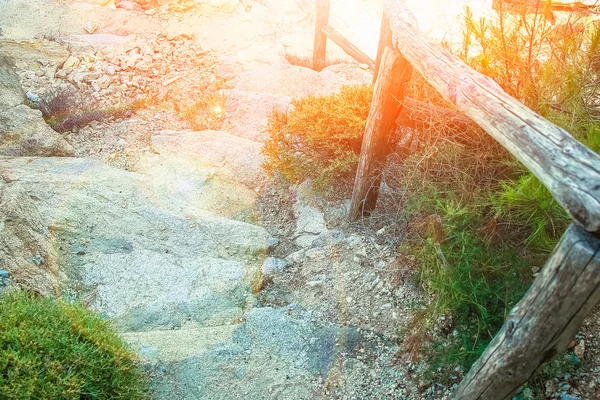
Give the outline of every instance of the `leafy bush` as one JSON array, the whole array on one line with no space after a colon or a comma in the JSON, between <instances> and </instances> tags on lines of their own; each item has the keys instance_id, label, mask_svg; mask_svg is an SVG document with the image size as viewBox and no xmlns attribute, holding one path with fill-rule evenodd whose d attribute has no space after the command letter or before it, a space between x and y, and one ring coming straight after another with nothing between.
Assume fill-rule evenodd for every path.
<instances>
[{"instance_id":1,"label":"leafy bush","mask_svg":"<svg viewBox=\"0 0 600 400\"><path fill-rule=\"evenodd\" d=\"M263 150L265 157L265 167L268 172L280 171L285 178L292 182L299 182L309 178L314 179L315 188L323 188L336 179L349 179L355 172L372 96L372 86L368 85L342 87L339 93L323 97L310 96L292 102L292 110L286 113L275 111L269 121L268 130L270 137L265 143Z\"/></svg>"},{"instance_id":2,"label":"leafy bush","mask_svg":"<svg viewBox=\"0 0 600 400\"><path fill-rule=\"evenodd\" d=\"M145 399L146 381L139 369L135 357L126 350L123 343L108 323L82 307L32 295L22 291L13 291L0 296L0 398L17 400L38 399Z\"/></svg>"},{"instance_id":3,"label":"leafy bush","mask_svg":"<svg viewBox=\"0 0 600 400\"><path fill-rule=\"evenodd\" d=\"M429 355L432 372L442 369L444 373L452 371L457 364L465 371L476 360L499 329L508 313L526 291L533 278L534 266L541 267L542 257L514 244L515 239L511 231L497 225L483 199L477 199L468 204L461 203L451 197L438 197L431 206L435 215L439 216L438 239L429 230L422 246L416 247L416 253L420 266L417 279L435 299L428 305L428 317L434 321L442 315L451 319L450 330L454 333L450 337L450 345L446 339L434 341L432 351Z\"/></svg>"}]
</instances>

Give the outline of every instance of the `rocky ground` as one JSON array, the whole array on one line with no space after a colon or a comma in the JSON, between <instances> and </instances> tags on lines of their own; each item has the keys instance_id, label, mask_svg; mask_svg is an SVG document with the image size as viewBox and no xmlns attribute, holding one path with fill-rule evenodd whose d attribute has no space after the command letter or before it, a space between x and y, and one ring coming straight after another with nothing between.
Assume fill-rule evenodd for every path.
<instances>
[{"instance_id":1,"label":"rocky ground","mask_svg":"<svg viewBox=\"0 0 600 400\"><path fill-rule=\"evenodd\" d=\"M0 264L10 272L12 281L42 293L66 296L79 300L111 319L141 356L153 379L153 396L158 399L446 399L451 388L430 382L419 385L412 379L420 367L406 357L398 344L400 331L423 296L406 278L406 266L380 227L375 230L350 225L346 220L347 201L324 202L311 194L309 181L297 187L283 186L263 176L260 151L269 114L275 109L287 110L293 98L336 92L342 85L371 82L371 72L332 47L328 54L342 61L319 72L289 64L285 54L308 55L312 50L312 2L263 0L158 1L92 0L85 2L0 0L0 178ZM548 383L549 397L595 399L597 362L579 375L559 378ZM576 344L586 355L595 355L596 323L588 322ZM51 129L41 116L46 106L63 122Z\"/></svg>"}]
</instances>

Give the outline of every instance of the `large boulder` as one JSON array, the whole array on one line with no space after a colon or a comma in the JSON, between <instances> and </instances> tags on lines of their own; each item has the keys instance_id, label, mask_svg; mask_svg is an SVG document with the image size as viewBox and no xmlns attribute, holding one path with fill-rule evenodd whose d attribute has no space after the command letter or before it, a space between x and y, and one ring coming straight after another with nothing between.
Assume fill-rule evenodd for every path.
<instances>
[{"instance_id":1,"label":"large boulder","mask_svg":"<svg viewBox=\"0 0 600 400\"><path fill-rule=\"evenodd\" d=\"M163 149L160 153L145 153L135 164L133 168L139 175L140 187L148 197L153 204L182 218L201 220L211 220L219 217L242 218L252 212L257 196L256 192L235 180L221 174L217 170L213 165L192 154L180 153L175 155L169 151L165 151L161 146L156 146Z\"/></svg>"},{"instance_id":2,"label":"large boulder","mask_svg":"<svg viewBox=\"0 0 600 400\"><path fill-rule=\"evenodd\" d=\"M114 50L118 48L124 51L130 50L136 46L135 38L131 35L127 36L122 36L111 34L97 33L95 34L82 35L74 34L58 38L57 41L68 49L72 54L89 54L90 52L107 51L107 49Z\"/></svg>"},{"instance_id":3,"label":"large boulder","mask_svg":"<svg viewBox=\"0 0 600 400\"><path fill-rule=\"evenodd\" d=\"M60 134L50 128L45 122L40 111L32 109L23 104L25 100L25 95L18 76L14 70L12 61L4 56L0 56L0 156L68 156L73 154L73 149Z\"/></svg>"},{"instance_id":4,"label":"large boulder","mask_svg":"<svg viewBox=\"0 0 600 400\"><path fill-rule=\"evenodd\" d=\"M274 243L263 228L243 222L220 218L202 222L181 218L153 205L142 189L137 174L112 168L90 159L62 158L0 158L0 265L9 271L16 282L45 294L60 294L67 290L86 300L95 309L114 320L117 325L132 332L157 327L169 329L181 326L186 320L207 326L231 323L239 319L245 307L252 302L252 291L267 249Z\"/></svg>"},{"instance_id":5,"label":"large boulder","mask_svg":"<svg viewBox=\"0 0 600 400\"><path fill-rule=\"evenodd\" d=\"M262 160L260 143L233 135L227 132L221 131L208 130L199 132L187 131L163 131L158 135L152 137L152 149L159 154L172 155L179 157L191 157L202 160L212 166L218 174L240 182L250 188L256 188L261 180L262 172L261 168Z\"/></svg>"},{"instance_id":6,"label":"large boulder","mask_svg":"<svg viewBox=\"0 0 600 400\"><path fill-rule=\"evenodd\" d=\"M41 111L32 109L22 104L15 107L0 111L0 156L69 156L73 154L73 149L69 143L58 133L50 128L43 119Z\"/></svg>"},{"instance_id":7,"label":"large boulder","mask_svg":"<svg viewBox=\"0 0 600 400\"><path fill-rule=\"evenodd\" d=\"M0 41L0 52L6 56L14 62L24 63L28 69L38 69L40 65L49 66L49 65L61 67L69 56L67 49L57 42L45 39L13 41L10 40Z\"/></svg>"},{"instance_id":8,"label":"large boulder","mask_svg":"<svg viewBox=\"0 0 600 400\"><path fill-rule=\"evenodd\" d=\"M268 121L274 110L283 111L288 110L292 99L302 98L311 95L320 96L333 94L339 91L342 86L372 83L372 74L368 71L355 64L339 64L330 66L319 72L305 67L281 64L259 67L259 68L239 74L234 81L235 85L231 91L225 105L225 119L223 129L242 137L258 141L263 141L269 136L266 132Z\"/></svg>"},{"instance_id":9,"label":"large boulder","mask_svg":"<svg viewBox=\"0 0 600 400\"><path fill-rule=\"evenodd\" d=\"M25 94L23 90L18 76L13 68L13 64L6 56L0 56L0 110L11 108L23 103L25 99Z\"/></svg>"},{"instance_id":10,"label":"large boulder","mask_svg":"<svg viewBox=\"0 0 600 400\"><path fill-rule=\"evenodd\" d=\"M268 133L265 131L269 120L274 110L286 112L292 99L289 96L252 92L240 90L235 90L227 99L225 105L227 116L222 129L238 136L248 139L262 142L268 138Z\"/></svg>"}]
</instances>

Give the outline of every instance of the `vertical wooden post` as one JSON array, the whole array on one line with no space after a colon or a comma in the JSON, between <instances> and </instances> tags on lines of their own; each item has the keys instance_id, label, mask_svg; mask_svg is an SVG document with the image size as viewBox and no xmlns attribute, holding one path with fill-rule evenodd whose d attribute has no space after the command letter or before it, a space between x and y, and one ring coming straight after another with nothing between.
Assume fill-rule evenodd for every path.
<instances>
[{"instance_id":1,"label":"vertical wooden post","mask_svg":"<svg viewBox=\"0 0 600 400\"><path fill-rule=\"evenodd\" d=\"M395 123L396 118L401 109L404 96L404 85L410 78L412 67L397 50L387 47L383 51L380 69L380 75L375 84L373 97L364 135L349 215L349 219L353 221L362 215L368 215L375 206L378 194L380 180L379 176L373 176L373 172L377 170L388 155L387 139Z\"/></svg>"},{"instance_id":2,"label":"vertical wooden post","mask_svg":"<svg viewBox=\"0 0 600 400\"><path fill-rule=\"evenodd\" d=\"M572 224L565 233L544 267L524 297L511 311L502 328L479 359L473 366L458 388L453 399L468 400L491 400L510 399L515 391L555 355L565 351L586 317L600 300L600 240L577 225Z\"/></svg>"},{"instance_id":3,"label":"vertical wooden post","mask_svg":"<svg viewBox=\"0 0 600 400\"><path fill-rule=\"evenodd\" d=\"M315 33L313 53L313 69L318 69L320 65L324 64L326 60L326 51L327 37L322 28L328 25L330 9L330 0L316 0L316 14Z\"/></svg>"},{"instance_id":4,"label":"vertical wooden post","mask_svg":"<svg viewBox=\"0 0 600 400\"><path fill-rule=\"evenodd\" d=\"M377 55L375 63L375 67L373 79L373 85L376 81L379 73L381 61L382 56L385 49L388 46L392 47L392 32L390 28L389 20L384 12L382 15L382 17Z\"/></svg>"}]
</instances>

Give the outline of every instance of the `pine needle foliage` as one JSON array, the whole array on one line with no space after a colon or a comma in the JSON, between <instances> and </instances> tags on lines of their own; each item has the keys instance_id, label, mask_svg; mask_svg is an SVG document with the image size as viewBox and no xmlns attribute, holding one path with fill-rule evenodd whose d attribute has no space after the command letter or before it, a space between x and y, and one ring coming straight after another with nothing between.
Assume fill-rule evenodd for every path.
<instances>
[{"instance_id":1,"label":"pine needle foliage","mask_svg":"<svg viewBox=\"0 0 600 400\"><path fill-rule=\"evenodd\" d=\"M338 179L350 179L355 172L362 143L362 139L371 102L373 89L371 85L343 86L339 93L326 96L309 96L292 102L291 110L284 112L274 111L268 123L269 138L264 145L263 152L265 156L265 169L271 173L278 171L289 181L295 183L312 178L315 189L324 188Z\"/></svg>"},{"instance_id":2,"label":"pine needle foliage","mask_svg":"<svg viewBox=\"0 0 600 400\"><path fill-rule=\"evenodd\" d=\"M390 186L402 189L404 215L410 228L404 247L417 256L416 278L432 299L424 305L426 310L415 315L419 320L411 325L417 328L411 335L431 338L430 347L423 349L429 368L424 375L450 385L481 355L502 324L509 311L524 294L571 220L542 183L506 152L493 145L489 136L470 131L454 137L437 132L418 132L419 143L414 151L402 161L402 165L387 175L396 176ZM461 45L453 51L472 67L495 80L507 92L596 151L600 149L598 99L600 25L576 14L554 15L550 12L511 14L502 10L495 16L477 20L467 7L464 18L464 33ZM445 328L433 339L430 333L439 323L440 317L445 317ZM437 229L422 229L424 221L436 220ZM536 395L542 391L533 382L529 390ZM419 342L409 336L406 342ZM420 94L428 97L427 91L420 90Z\"/></svg>"}]
</instances>

